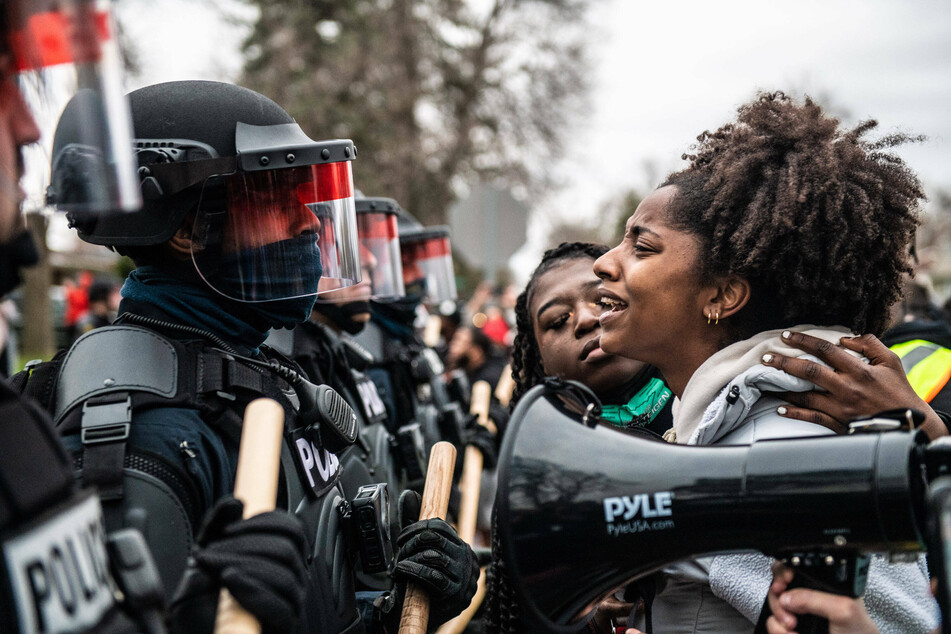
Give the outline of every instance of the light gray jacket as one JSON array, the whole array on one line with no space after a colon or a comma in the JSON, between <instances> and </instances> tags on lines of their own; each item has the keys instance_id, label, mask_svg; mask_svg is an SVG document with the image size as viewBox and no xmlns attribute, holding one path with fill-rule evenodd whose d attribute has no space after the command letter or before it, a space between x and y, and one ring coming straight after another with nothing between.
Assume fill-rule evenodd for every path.
<instances>
[{"instance_id":1,"label":"light gray jacket","mask_svg":"<svg viewBox=\"0 0 951 634\"><path fill-rule=\"evenodd\" d=\"M817 389L815 385L761 364L759 359L767 352L777 352L791 356L803 356L802 352L783 344L779 330L761 334L723 349L706 361L691 378L681 399L674 404L674 428L679 443L704 445L749 444L757 440L832 434L829 430L813 424L781 417L775 409L785 403L771 393ZM772 579L770 568L771 559L758 553L704 557L666 567L659 577L660 585L652 607L653 632L658 633L688 633L753 632ZM925 557L911 564L889 564L883 556L873 556L864 600L869 613L883 633L928 633L938 626L938 608L930 593ZM796 326L793 330L818 336L836 343L849 332L843 330ZM738 397L727 399L732 390Z\"/></svg>"}]
</instances>

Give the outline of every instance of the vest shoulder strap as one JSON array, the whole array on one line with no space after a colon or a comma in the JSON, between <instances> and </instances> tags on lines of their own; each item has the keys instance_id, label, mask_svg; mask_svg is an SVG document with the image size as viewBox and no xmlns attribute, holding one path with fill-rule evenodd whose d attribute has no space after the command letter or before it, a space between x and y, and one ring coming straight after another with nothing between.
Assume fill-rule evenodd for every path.
<instances>
[{"instance_id":1,"label":"vest shoulder strap","mask_svg":"<svg viewBox=\"0 0 951 634\"><path fill-rule=\"evenodd\" d=\"M84 484L98 486L102 500L120 499L123 494L123 467L127 465L126 446L135 412L157 407L182 407L194 409L210 424L234 435L240 426L240 416L236 411L252 399L263 395L277 400L289 410L283 382L266 369L254 367L201 341L185 342L169 338L147 328L123 324L93 330L79 338L63 358L51 408L60 434L81 433L83 459L82 476Z\"/></svg>"},{"instance_id":2,"label":"vest shoulder strap","mask_svg":"<svg viewBox=\"0 0 951 634\"><path fill-rule=\"evenodd\" d=\"M149 393L168 399L174 398L178 392L180 368L179 353L174 342L152 331L136 326L120 325L95 329L80 337L65 356L56 388L53 412L54 421L58 424L71 409L93 397L114 393L133 391Z\"/></svg>"}]
</instances>

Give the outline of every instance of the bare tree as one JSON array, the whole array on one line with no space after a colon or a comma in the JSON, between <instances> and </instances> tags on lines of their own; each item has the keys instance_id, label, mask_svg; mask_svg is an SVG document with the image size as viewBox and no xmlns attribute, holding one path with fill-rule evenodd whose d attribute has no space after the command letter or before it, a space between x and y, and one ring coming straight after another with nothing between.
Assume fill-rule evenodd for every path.
<instances>
[{"instance_id":1,"label":"bare tree","mask_svg":"<svg viewBox=\"0 0 951 634\"><path fill-rule=\"evenodd\" d=\"M642 200L642 195L635 189L628 189L606 200L600 207L593 221L558 218L547 229L546 248L551 248L563 242L578 241L602 243L612 247L618 244L622 239L627 221Z\"/></svg>"},{"instance_id":2,"label":"bare tree","mask_svg":"<svg viewBox=\"0 0 951 634\"><path fill-rule=\"evenodd\" d=\"M313 138L347 137L355 141L361 153L354 165L356 186L369 195L392 195L425 223L442 222L460 184L480 178L535 194L553 186L547 168L562 154L569 120L581 110L587 90L588 62L585 52L585 12L589 0L493 0L479 3L462 0L363 0L349 3L330 0L247 0L259 8L260 16L244 46L246 61L242 83L278 101Z\"/></svg>"}]
</instances>

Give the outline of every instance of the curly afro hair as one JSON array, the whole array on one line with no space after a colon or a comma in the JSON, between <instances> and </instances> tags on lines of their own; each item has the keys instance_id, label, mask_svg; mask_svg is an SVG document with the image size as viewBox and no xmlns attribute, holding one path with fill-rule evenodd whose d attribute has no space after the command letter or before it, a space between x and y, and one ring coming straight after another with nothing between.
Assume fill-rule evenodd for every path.
<instances>
[{"instance_id":1,"label":"curly afro hair","mask_svg":"<svg viewBox=\"0 0 951 634\"><path fill-rule=\"evenodd\" d=\"M609 250L608 246L583 242L565 242L545 252L540 263L533 272L523 292L518 296L515 307L516 321L516 334L513 341L512 364L512 375L515 380L515 386L511 402L512 406L530 389L541 382L546 376L542 366L539 348L534 332L534 322L529 309L538 280L550 270L566 262L581 259L590 259L594 261Z\"/></svg>"},{"instance_id":2,"label":"curly afro hair","mask_svg":"<svg viewBox=\"0 0 951 634\"><path fill-rule=\"evenodd\" d=\"M764 94L739 109L736 122L700 135L692 153L683 156L691 165L669 177L662 186L673 185L679 188L668 207L668 218L675 227L692 233L701 241L701 276L734 274L748 280L752 289L750 303L731 319L729 338L738 340L766 330L798 324L843 325L858 333L869 332L879 335L888 327L890 305L900 298L902 274L911 271L908 253L917 227L919 201L925 197L919 180L889 148L922 138L893 133L873 143L862 138L878 124L870 119L847 131L808 97L800 104L780 92Z\"/></svg>"}]
</instances>

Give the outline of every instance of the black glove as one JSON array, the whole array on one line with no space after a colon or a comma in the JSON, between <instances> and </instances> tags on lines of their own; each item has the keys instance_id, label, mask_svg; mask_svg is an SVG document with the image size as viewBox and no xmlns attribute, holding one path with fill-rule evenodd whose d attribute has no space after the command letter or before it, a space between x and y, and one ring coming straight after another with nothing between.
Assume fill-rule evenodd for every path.
<instances>
[{"instance_id":1,"label":"black glove","mask_svg":"<svg viewBox=\"0 0 951 634\"><path fill-rule=\"evenodd\" d=\"M461 613L471 602L477 588L479 569L475 554L472 550L445 521L438 519L412 521L419 516L419 495L411 491L405 491L400 495L399 506L400 524L403 528L397 540L398 549L397 562L393 575L396 585L393 596L393 608L386 611L395 611L397 615L401 610L407 583L412 582L426 591L430 600L430 630Z\"/></svg>"},{"instance_id":2,"label":"black glove","mask_svg":"<svg viewBox=\"0 0 951 634\"><path fill-rule=\"evenodd\" d=\"M172 620L185 626L182 631L204 631L209 615L213 626L218 594L221 587L227 588L241 606L257 618L264 632L285 634L293 630L303 607L306 579L306 562L307 542L300 520L286 511L265 512L245 520L241 519L244 504L232 497L220 500L207 516L200 531L185 575L172 602Z\"/></svg>"},{"instance_id":3,"label":"black glove","mask_svg":"<svg viewBox=\"0 0 951 634\"><path fill-rule=\"evenodd\" d=\"M483 454L483 467L486 469L493 469L497 465L499 452L499 444L497 435L482 425L476 423L467 430L467 444L474 446Z\"/></svg>"},{"instance_id":4,"label":"black glove","mask_svg":"<svg viewBox=\"0 0 951 634\"><path fill-rule=\"evenodd\" d=\"M497 431L497 437L500 443L507 426L510 416L509 411L500 404L494 397L490 403L489 412L489 418L495 423Z\"/></svg>"}]
</instances>

